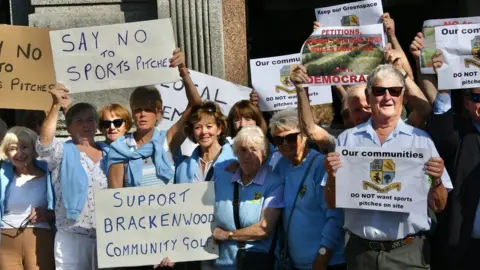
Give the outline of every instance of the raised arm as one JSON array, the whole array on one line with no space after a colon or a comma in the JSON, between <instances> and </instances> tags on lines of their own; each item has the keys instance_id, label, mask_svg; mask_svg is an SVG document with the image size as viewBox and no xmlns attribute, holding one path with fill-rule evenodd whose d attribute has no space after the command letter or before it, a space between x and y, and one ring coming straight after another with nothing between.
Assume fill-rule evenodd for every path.
<instances>
[{"instance_id":1,"label":"raised arm","mask_svg":"<svg viewBox=\"0 0 480 270\"><path fill-rule=\"evenodd\" d=\"M412 106L413 110L408 117L407 121L409 124L418 128L422 128L431 112L431 106L427 99L421 90L414 81L412 77L407 76L405 80L406 84L405 95L406 99L409 103ZM411 68L407 61L404 54L399 51L400 50L393 49L390 44L386 46L385 56L385 60L389 63L395 66L402 74L407 75L405 71Z\"/></svg>"},{"instance_id":2,"label":"raised arm","mask_svg":"<svg viewBox=\"0 0 480 270\"><path fill-rule=\"evenodd\" d=\"M420 84L422 90L430 104L433 105L437 94L437 87L436 89L437 81L435 75L427 74L422 74L420 67L420 55L423 48L424 40L423 34L420 31L416 36L412 42L410 46L410 51L412 55L415 60L418 80Z\"/></svg>"},{"instance_id":3,"label":"raised arm","mask_svg":"<svg viewBox=\"0 0 480 270\"><path fill-rule=\"evenodd\" d=\"M319 126L315 123L310 105L309 99L307 95L306 91L302 84L307 83L308 77L305 66L300 65L294 69L291 75L291 81L294 83L297 94L298 103L297 105L300 125L302 129L302 132L315 142L321 149L330 149L334 148L335 142L333 138L326 130Z\"/></svg>"},{"instance_id":4,"label":"raised arm","mask_svg":"<svg viewBox=\"0 0 480 270\"><path fill-rule=\"evenodd\" d=\"M185 64L185 58L183 53L177 48L174 52L173 57L169 65L173 67L177 66L183 81L185 88L186 95L188 102L187 108L178 121L168 130L167 135L167 141L172 152L175 157L179 152L181 144L182 145L186 138L183 132L183 128L189 115L192 108L196 105L200 105L202 102L201 98L198 92L197 88L189 75L189 71Z\"/></svg>"},{"instance_id":5,"label":"raised arm","mask_svg":"<svg viewBox=\"0 0 480 270\"><path fill-rule=\"evenodd\" d=\"M41 146L46 146L51 144L55 136L57 127L58 115L62 107L65 108L69 108L71 103L71 99L68 95L68 89L62 84L57 83L54 89L50 91L53 101L51 108L46 117L45 121L43 122L39 138L39 142Z\"/></svg>"},{"instance_id":6,"label":"raised arm","mask_svg":"<svg viewBox=\"0 0 480 270\"><path fill-rule=\"evenodd\" d=\"M395 22L388 13L384 13L381 18L384 26L385 31L387 34L388 42L392 44L393 49L398 51L402 56L401 60L405 70L412 79L414 79L413 72L412 68L411 67L408 62L408 59L399 42L396 36L395 31Z\"/></svg>"}]
</instances>

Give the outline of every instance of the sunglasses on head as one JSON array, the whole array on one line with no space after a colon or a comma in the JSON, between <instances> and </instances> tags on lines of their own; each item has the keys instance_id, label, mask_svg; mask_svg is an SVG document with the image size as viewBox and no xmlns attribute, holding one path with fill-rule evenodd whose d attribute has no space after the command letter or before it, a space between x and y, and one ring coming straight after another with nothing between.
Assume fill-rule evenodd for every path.
<instances>
[{"instance_id":1,"label":"sunglasses on head","mask_svg":"<svg viewBox=\"0 0 480 270\"><path fill-rule=\"evenodd\" d=\"M200 110L211 113L215 113L217 112L217 108L216 108L215 104L211 103L206 103L206 104L194 106L191 113L194 114L198 112Z\"/></svg>"},{"instance_id":2,"label":"sunglasses on head","mask_svg":"<svg viewBox=\"0 0 480 270\"><path fill-rule=\"evenodd\" d=\"M282 145L284 141L290 144L295 143L297 142L297 138L300 133L293 133L285 136L274 136L273 139L273 143L277 146L278 146Z\"/></svg>"},{"instance_id":3,"label":"sunglasses on head","mask_svg":"<svg viewBox=\"0 0 480 270\"><path fill-rule=\"evenodd\" d=\"M101 126L105 129L106 129L110 128L112 124L113 124L115 128L119 128L123 125L124 121L123 119L116 119L112 120L102 120L100 123Z\"/></svg>"},{"instance_id":4,"label":"sunglasses on head","mask_svg":"<svg viewBox=\"0 0 480 270\"><path fill-rule=\"evenodd\" d=\"M403 88L404 87L386 87L372 86L371 88L372 90L372 94L375 96L381 96L385 95L386 91L388 90L389 94L394 97L398 97L401 95Z\"/></svg>"}]
</instances>

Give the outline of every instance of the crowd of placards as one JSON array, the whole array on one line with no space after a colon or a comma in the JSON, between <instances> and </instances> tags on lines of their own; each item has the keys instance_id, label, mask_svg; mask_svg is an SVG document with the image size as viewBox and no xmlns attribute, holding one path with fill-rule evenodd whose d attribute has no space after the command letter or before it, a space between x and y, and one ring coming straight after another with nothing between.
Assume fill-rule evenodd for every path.
<instances>
[{"instance_id":1,"label":"crowd of placards","mask_svg":"<svg viewBox=\"0 0 480 270\"><path fill-rule=\"evenodd\" d=\"M412 68L395 34L395 21L384 11L380 0L368 0L317 9L313 32L297 54L250 60L253 89L241 86L188 69L183 52L175 46L173 28L170 19L60 30L0 25L0 108L42 110L28 113L23 124L8 128L0 118L0 270L167 269L230 269L245 270L276 269L355 270L390 269L478 269L476 258L480 251L480 78L480 17L425 21L423 30L414 37L409 49L416 62ZM133 87L128 106L114 103L104 104L99 111L91 102L76 102L77 93L94 98L99 91ZM330 127L333 118L332 91L341 97L343 125L339 133ZM57 124L62 113L69 136L67 140L57 137ZM96 140L99 130L105 140Z\"/></svg>"}]
</instances>

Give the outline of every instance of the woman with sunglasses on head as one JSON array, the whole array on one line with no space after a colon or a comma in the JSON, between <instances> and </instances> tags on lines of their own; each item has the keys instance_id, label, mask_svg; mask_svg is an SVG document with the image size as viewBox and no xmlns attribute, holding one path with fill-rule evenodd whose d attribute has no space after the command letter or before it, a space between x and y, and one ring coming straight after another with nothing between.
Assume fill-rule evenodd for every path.
<instances>
[{"instance_id":1,"label":"woman with sunglasses on head","mask_svg":"<svg viewBox=\"0 0 480 270\"><path fill-rule=\"evenodd\" d=\"M163 104L159 91L154 87L137 87L130 96L130 105L136 127L136 132L119 138L111 144L108 156L107 166L109 188L115 188L172 184L175 176L175 161L181 157L180 147L186 138L182 131L192 107L202 102L197 89L189 76L189 72L185 65L185 58L180 49L176 49L170 63L170 68L178 67L185 86L187 98L189 102L187 108L180 119L167 131L160 131L156 128L157 124L163 118ZM173 267L173 263L167 258L163 258L160 267ZM154 266L136 267L136 269L152 269Z\"/></svg>"},{"instance_id":2,"label":"woman with sunglasses on head","mask_svg":"<svg viewBox=\"0 0 480 270\"><path fill-rule=\"evenodd\" d=\"M54 221L53 205L54 201L50 175L46 163L36 159L35 143L38 136L34 131L24 127L13 127L7 131L6 135L0 146L0 229L1 233L0 246L0 270L17 270L28 269L49 270L54 269L53 234L50 222Z\"/></svg>"},{"instance_id":3,"label":"woman with sunglasses on head","mask_svg":"<svg viewBox=\"0 0 480 270\"><path fill-rule=\"evenodd\" d=\"M325 170L323 166L323 160L325 156L314 150L309 148L307 144L307 138L301 131L297 110L285 110L274 114L270 122L270 128L274 142L282 156L274 170L281 177L285 184L284 195L285 208L283 214L283 227L285 231L288 252L295 269L345 269L343 254L344 232L342 228L343 224L343 211L336 209L328 209L323 194L321 183Z\"/></svg>"},{"instance_id":4,"label":"woman with sunglasses on head","mask_svg":"<svg viewBox=\"0 0 480 270\"><path fill-rule=\"evenodd\" d=\"M95 207L93 195L93 191L97 189L105 189L107 185L107 180L104 170L104 164L103 160L106 155L105 143L94 142L98 124L98 116L96 108L92 105L87 103L78 103L69 108L65 114L66 126L71 139L63 143L55 137L59 112L71 104L71 100L68 94L68 90L61 84L57 84L51 92L53 99L53 104L42 126L41 132L36 144L36 149L41 159L46 161L49 169L52 173L52 182L54 186L55 204L56 230L54 249L56 270L70 270L97 269L96 258L96 238Z\"/></svg>"},{"instance_id":5,"label":"woman with sunglasses on head","mask_svg":"<svg viewBox=\"0 0 480 270\"><path fill-rule=\"evenodd\" d=\"M187 120L184 131L185 135L194 142L199 144L190 157L185 160L178 166L176 176L176 183L189 183L211 181L215 170L223 169L217 166L226 166L227 161L235 159L230 143L226 142L227 119L222 113L220 107L215 102L207 101L202 104L193 108L190 115Z\"/></svg>"}]
</instances>

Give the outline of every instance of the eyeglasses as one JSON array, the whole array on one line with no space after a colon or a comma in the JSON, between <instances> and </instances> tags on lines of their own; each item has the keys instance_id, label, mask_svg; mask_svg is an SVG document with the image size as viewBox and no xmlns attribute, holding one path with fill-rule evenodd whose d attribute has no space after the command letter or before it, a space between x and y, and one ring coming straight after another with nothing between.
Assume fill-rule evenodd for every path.
<instances>
[{"instance_id":1,"label":"eyeglasses","mask_svg":"<svg viewBox=\"0 0 480 270\"><path fill-rule=\"evenodd\" d=\"M112 120L102 120L100 123L101 126L105 129L106 129L110 128L112 124L113 124L115 128L120 128L123 124L126 121L123 119L116 119Z\"/></svg>"},{"instance_id":2,"label":"eyeglasses","mask_svg":"<svg viewBox=\"0 0 480 270\"><path fill-rule=\"evenodd\" d=\"M288 144L292 144L297 142L297 138L300 133L299 132L297 133L292 133L285 136L274 136L273 139L273 143L277 146L278 146L282 145L284 141L288 143Z\"/></svg>"},{"instance_id":3,"label":"eyeglasses","mask_svg":"<svg viewBox=\"0 0 480 270\"><path fill-rule=\"evenodd\" d=\"M372 90L372 94L375 96L381 96L385 95L386 91L388 90L389 94L394 97L398 97L401 95L403 88L404 87L386 87L372 86L371 88Z\"/></svg>"},{"instance_id":4,"label":"eyeglasses","mask_svg":"<svg viewBox=\"0 0 480 270\"><path fill-rule=\"evenodd\" d=\"M209 102L202 105L198 105L193 107L191 113L191 114L195 114L196 113L200 110L211 113L215 113L217 112L217 108L214 103Z\"/></svg>"},{"instance_id":5,"label":"eyeglasses","mask_svg":"<svg viewBox=\"0 0 480 270\"><path fill-rule=\"evenodd\" d=\"M470 100L476 103L480 103L480 93L469 93L469 96Z\"/></svg>"},{"instance_id":6,"label":"eyeglasses","mask_svg":"<svg viewBox=\"0 0 480 270\"><path fill-rule=\"evenodd\" d=\"M31 224L31 218L33 217L28 217L24 220L23 220L19 227L16 227L4 221L1 221L12 228L17 230L17 232L15 236L12 237L15 237L23 233L26 228Z\"/></svg>"}]
</instances>

